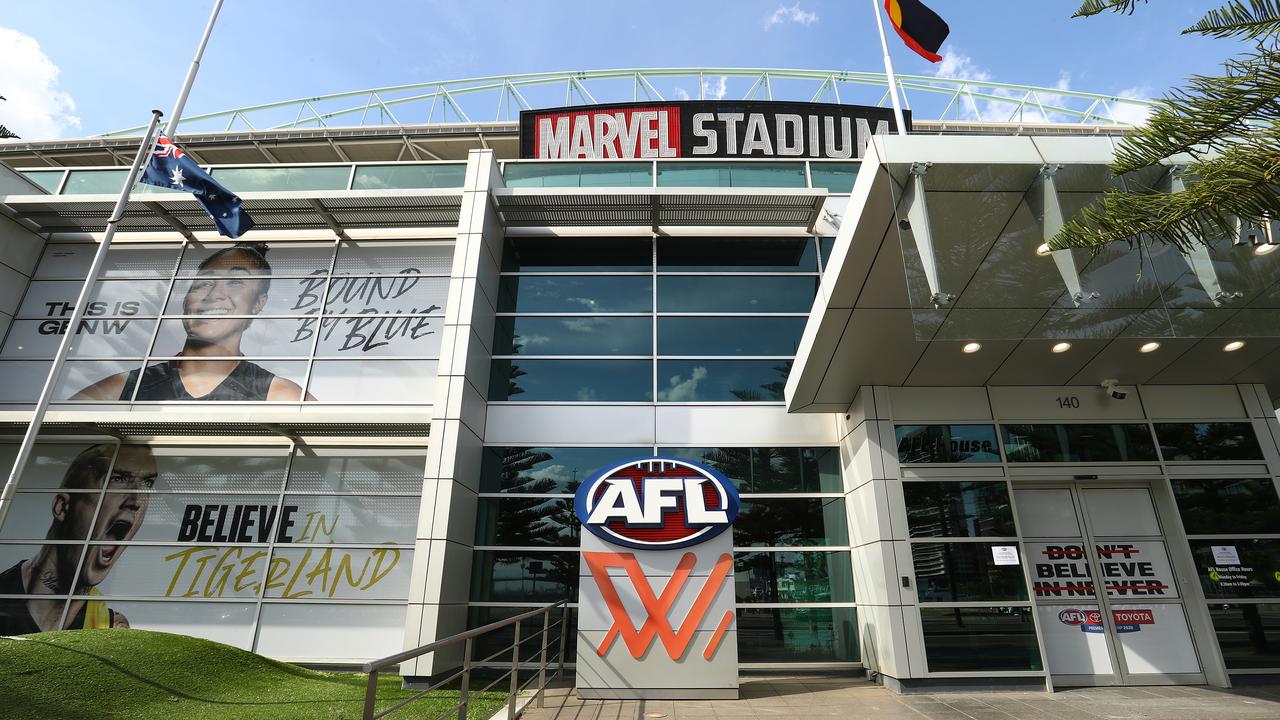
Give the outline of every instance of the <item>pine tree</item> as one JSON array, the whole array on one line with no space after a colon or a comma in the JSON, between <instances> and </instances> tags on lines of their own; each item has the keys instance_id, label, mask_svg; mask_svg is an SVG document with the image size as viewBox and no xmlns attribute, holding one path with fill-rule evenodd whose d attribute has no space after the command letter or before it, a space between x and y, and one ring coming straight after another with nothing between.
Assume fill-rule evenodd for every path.
<instances>
[{"instance_id":1,"label":"pine tree","mask_svg":"<svg viewBox=\"0 0 1280 720\"><path fill-rule=\"evenodd\" d=\"M1213 11L1182 33L1252 41L1254 50L1226 60L1222 76L1192 76L1184 88L1174 90L1157 103L1146 124L1124 138L1117 150L1112 172L1121 177L1177 156L1189 157L1183 172L1185 190L1173 193L1131 182L1127 190L1109 189L1099 201L1068 222L1050 244L1052 248L1097 248L1121 240L1135 246L1143 236L1188 251L1195 246L1238 235L1240 224L1260 226L1280 218L1280 0L1234 0ZM1138 8L1139 0L1086 0L1076 13L1079 18L1110 11L1131 14Z\"/></svg>"}]
</instances>

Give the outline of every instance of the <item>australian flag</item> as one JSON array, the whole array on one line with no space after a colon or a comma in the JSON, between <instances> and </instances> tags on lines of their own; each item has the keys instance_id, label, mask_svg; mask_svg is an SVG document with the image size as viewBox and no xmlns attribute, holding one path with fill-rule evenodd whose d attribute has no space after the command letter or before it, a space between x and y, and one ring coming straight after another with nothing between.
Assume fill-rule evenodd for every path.
<instances>
[{"instance_id":1,"label":"australian flag","mask_svg":"<svg viewBox=\"0 0 1280 720\"><path fill-rule=\"evenodd\" d=\"M151 159L146 166L141 181L147 184L193 193L196 199L210 215L221 235L235 239L254 227L254 222L241 207L241 199L218 183L167 137L162 134L159 138Z\"/></svg>"}]
</instances>

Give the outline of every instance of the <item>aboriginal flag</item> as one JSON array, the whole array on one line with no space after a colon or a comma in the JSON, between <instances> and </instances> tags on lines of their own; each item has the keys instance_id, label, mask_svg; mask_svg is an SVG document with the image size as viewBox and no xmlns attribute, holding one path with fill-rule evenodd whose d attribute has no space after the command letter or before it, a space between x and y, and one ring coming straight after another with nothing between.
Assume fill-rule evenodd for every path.
<instances>
[{"instance_id":1,"label":"aboriginal flag","mask_svg":"<svg viewBox=\"0 0 1280 720\"><path fill-rule=\"evenodd\" d=\"M933 11L918 0L885 0L885 7L891 23L899 35L910 48L931 62L939 62L942 58L937 52L949 33L949 27L945 21Z\"/></svg>"}]
</instances>

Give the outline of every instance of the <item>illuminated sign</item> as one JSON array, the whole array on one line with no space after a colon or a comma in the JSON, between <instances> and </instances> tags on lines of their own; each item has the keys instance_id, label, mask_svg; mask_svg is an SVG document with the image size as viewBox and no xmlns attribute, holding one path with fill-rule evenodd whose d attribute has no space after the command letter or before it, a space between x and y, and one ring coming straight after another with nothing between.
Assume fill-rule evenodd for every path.
<instances>
[{"instance_id":1,"label":"illuminated sign","mask_svg":"<svg viewBox=\"0 0 1280 720\"><path fill-rule=\"evenodd\" d=\"M752 101L680 101L615 104L522 111L520 121L521 159L649 159L702 158L861 159L872 134L886 134L896 131L892 110L884 108L835 104Z\"/></svg>"}]
</instances>

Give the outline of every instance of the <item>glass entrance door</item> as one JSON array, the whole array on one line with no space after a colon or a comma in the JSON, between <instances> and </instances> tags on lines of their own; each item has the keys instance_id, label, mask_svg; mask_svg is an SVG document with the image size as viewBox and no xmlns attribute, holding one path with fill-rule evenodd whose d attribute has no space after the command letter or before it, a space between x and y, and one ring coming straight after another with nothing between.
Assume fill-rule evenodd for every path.
<instances>
[{"instance_id":1,"label":"glass entrance door","mask_svg":"<svg viewBox=\"0 0 1280 720\"><path fill-rule=\"evenodd\" d=\"M1201 684L1205 681L1171 565L1162 525L1148 484L1091 482L1015 487L1015 501L1050 672L1055 686L1104 685Z\"/></svg>"}]
</instances>

